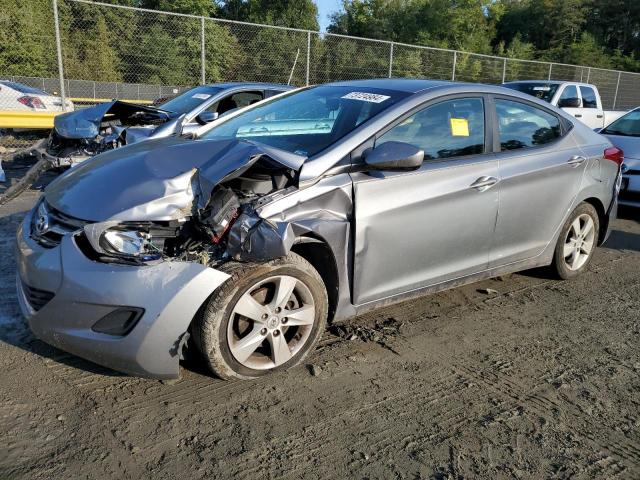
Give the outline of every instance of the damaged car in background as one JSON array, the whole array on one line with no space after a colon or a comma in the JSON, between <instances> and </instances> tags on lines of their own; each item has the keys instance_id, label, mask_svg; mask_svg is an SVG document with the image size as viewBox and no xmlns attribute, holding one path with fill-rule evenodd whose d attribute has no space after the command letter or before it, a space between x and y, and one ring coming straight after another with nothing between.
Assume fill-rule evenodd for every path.
<instances>
[{"instance_id":1,"label":"damaged car in background","mask_svg":"<svg viewBox=\"0 0 640 480\"><path fill-rule=\"evenodd\" d=\"M145 377L172 378L179 376L179 361L185 348L194 349L209 369L221 378L254 378L299 364L315 346L328 321L338 321L377 307L495 275L545 265L565 280L586 271L596 246L604 242L616 213L622 153L607 140L554 106L502 87L419 80L369 80L337 83L297 90L233 113L201 130L194 141L175 137L134 144L107 152L74 168L52 182L17 231L17 284L20 306L36 336L64 350L117 370Z\"/></svg>"},{"instance_id":2,"label":"damaged car in background","mask_svg":"<svg viewBox=\"0 0 640 480\"><path fill-rule=\"evenodd\" d=\"M54 120L54 128L46 145L37 148L35 152L38 157L48 159L53 167L67 167L72 166L102 152L145 140L192 133L226 113L249 105L291 89L287 85L259 83L244 83L237 82L205 85L196 87L185 92L156 106L139 105L123 101L115 100L84 109L56 116Z\"/></svg>"}]
</instances>

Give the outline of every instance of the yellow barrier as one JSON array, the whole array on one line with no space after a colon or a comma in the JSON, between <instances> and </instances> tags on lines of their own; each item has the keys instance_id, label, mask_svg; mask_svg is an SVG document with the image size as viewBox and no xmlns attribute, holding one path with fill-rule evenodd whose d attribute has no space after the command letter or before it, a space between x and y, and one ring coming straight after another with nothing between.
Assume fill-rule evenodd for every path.
<instances>
[{"instance_id":1,"label":"yellow barrier","mask_svg":"<svg viewBox=\"0 0 640 480\"><path fill-rule=\"evenodd\" d=\"M31 129L48 129L53 128L53 120L55 116L65 112L57 111L46 112L32 111L0 111L0 128ZM75 98L69 98L75 102L101 103L111 101L111 99ZM143 104L151 104L153 101L143 100L120 100L124 102Z\"/></svg>"},{"instance_id":2,"label":"yellow barrier","mask_svg":"<svg viewBox=\"0 0 640 480\"><path fill-rule=\"evenodd\" d=\"M53 121L55 116L64 112L42 112L20 111L0 111L0 128L36 129L48 129L53 128Z\"/></svg>"}]
</instances>

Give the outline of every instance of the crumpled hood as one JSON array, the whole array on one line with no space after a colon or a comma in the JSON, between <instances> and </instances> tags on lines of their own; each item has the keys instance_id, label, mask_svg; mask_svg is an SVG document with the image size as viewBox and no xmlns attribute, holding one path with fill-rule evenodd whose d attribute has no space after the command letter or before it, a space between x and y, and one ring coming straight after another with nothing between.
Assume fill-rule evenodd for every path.
<instances>
[{"instance_id":1,"label":"crumpled hood","mask_svg":"<svg viewBox=\"0 0 640 480\"><path fill-rule=\"evenodd\" d=\"M194 197L198 195L206 202L215 186L222 181L238 176L264 154L287 167L298 171L306 158L264 145L235 139L223 140L190 140L171 137L164 139L146 141L103 153L73 168L49 184L45 190L45 198L50 205L65 214L82 220L99 222L109 220L133 221L178 219L191 214Z\"/></svg>"},{"instance_id":2,"label":"crumpled hood","mask_svg":"<svg viewBox=\"0 0 640 480\"><path fill-rule=\"evenodd\" d=\"M96 137L99 133L99 127L101 122L105 115L110 114L119 119L127 118L136 113L143 112L167 117L169 120L169 114L157 108L118 101L113 101L96 105L96 106L59 115L54 117L54 127L57 134L63 138L74 139L91 139Z\"/></svg>"}]
</instances>

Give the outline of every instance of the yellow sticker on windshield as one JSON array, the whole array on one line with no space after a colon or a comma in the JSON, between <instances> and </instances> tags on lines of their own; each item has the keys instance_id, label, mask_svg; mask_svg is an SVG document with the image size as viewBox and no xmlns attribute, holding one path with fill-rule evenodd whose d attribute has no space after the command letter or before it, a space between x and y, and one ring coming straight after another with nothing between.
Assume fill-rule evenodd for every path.
<instances>
[{"instance_id":1,"label":"yellow sticker on windshield","mask_svg":"<svg viewBox=\"0 0 640 480\"><path fill-rule=\"evenodd\" d=\"M464 136L469 137L469 131L468 120L463 118L450 118L451 132L452 136Z\"/></svg>"}]
</instances>

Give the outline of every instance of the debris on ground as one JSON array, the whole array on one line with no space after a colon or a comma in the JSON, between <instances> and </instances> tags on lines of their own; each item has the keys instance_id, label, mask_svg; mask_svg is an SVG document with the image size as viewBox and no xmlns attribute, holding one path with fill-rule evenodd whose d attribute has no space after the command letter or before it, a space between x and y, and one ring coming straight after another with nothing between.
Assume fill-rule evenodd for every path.
<instances>
[{"instance_id":1,"label":"debris on ground","mask_svg":"<svg viewBox=\"0 0 640 480\"><path fill-rule=\"evenodd\" d=\"M489 295L498 295L500 292L494 289L488 288L479 288L481 289L477 289L477 292Z\"/></svg>"},{"instance_id":2,"label":"debris on ground","mask_svg":"<svg viewBox=\"0 0 640 480\"><path fill-rule=\"evenodd\" d=\"M353 341L359 339L365 342L371 342L376 343L385 348L397 354L397 353L388 343L393 337L397 337L400 333L400 329L403 324L394 318L377 319L373 327L355 324L333 324L329 329L331 333L345 340Z\"/></svg>"}]
</instances>

